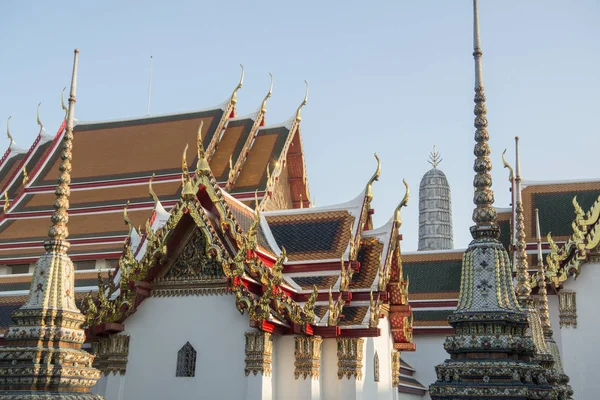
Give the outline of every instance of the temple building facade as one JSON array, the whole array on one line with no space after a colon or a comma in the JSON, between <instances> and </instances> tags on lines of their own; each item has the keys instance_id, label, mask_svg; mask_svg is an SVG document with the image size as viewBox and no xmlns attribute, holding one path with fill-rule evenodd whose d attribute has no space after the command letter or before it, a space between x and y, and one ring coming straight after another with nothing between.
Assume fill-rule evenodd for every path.
<instances>
[{"instance_id":1,"label":"temple building facade","mask_svg":"<svg viewBox=\"0 0 600 400\"><path fill-rule=\"evenodd\" d=\"M373 226L371 205L382 166L376 154L371 178L356 188L357 196L342 204L320 207L312 206L305 169L300 130L302 108L306 105L309 91L290 119L279 124L266 125L266 105L272 91L272 85L256 113L242 118L236 113L237 93L243 82L243 77L225 104L195 112L92 123L65 121L49 142L40 121L40 136L27 153L17 153L12 142L0 167L13 174L5 180L5 201L0 223L4 273L2 302L5 354L17 354L19 344L13 340L23 308L39 295L28 264L33 264L33 277L44 273L40 266L45 231L52 212L58 173L68 190L59 189L70 205L68 217L60 219L69 230L68 254L71 270L49 268L48 290L60 290L71 280L69 295L84 315L77 327L86 331L84 348L94 355L88 389L104 373L89 395L111 399L189 397L201 393L212 398L237 399L358 399L367 398L396 399L399 395L401 353L416 350L412 340L412 316L402 266L400 246L401 209L409 202L409 187L384 226ZM5 384L0 389L14 390L13 397L31 388ZM147 143L134 157L125 143ZM71 148L67 179L62 151ZM71 390L59 383L54 392Z\"/></svg>"},{"instance_id":2,"label":"temple building facade","mask_svg":"<svg viewBox=\"0 0 600 400\"><path fill-rule=\"evenodd\" d=\"M229 399L460 399L475 398L530 399L595 399L600 390L597 309L600 274L600 179L561 181L523 181L516 141L515 171L504 159L509 179L494 183L494 189L511 191L512 203L500 208L494 203L485 98L477 5L474 0L475 136L473 239L468 248L454 249L450 184L439 166L441 159L435 148L430 158L432 168L424 174L419 187L419 229L409 233L402 225L402 213L418 211L409 205L409 185L383 226L373 226L372 214L382 164L376 154L371 178L356 184L356 196L343 203L316 207L311 200L301 135L302 110L307 105L308 93L286 122L267 124L267 105L273 89L272 83L255 114L238 116L237 99L244 75L224 103L197 111L100 122L74 122L77 54L65 120L49 135L38 113L39 134L27 150L17 146L8 128L9 145L0 159L0 383L0 398L151 399L203 397ZM402 235L418 235L418 250L407 252L401 249Z\"/></svg>"}]
</instances>

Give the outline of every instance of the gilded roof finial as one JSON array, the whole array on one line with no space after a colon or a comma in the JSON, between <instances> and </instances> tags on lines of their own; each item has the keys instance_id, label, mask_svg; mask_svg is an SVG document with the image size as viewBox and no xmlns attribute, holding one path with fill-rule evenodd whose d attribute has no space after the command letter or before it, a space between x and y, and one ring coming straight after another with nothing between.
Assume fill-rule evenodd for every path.
<instances>
[{"instance_id":1,"label":"gilded roof finial","mask_svg":"<svg viewBox=\"0 0 600 400\"><path fill-rule=\"evenodd\" d=\"M38 103L36 111L36 115L37 123L40 128L39 134L40 133L44 130L44 127L40 119L39 109L41 105L41 101L40 103Z\"/></svg>"},{"instance_id":2,"label":"gilded roof finial","mask_svg":"<svg viewBox=\"0 0 600 400\"><path fill-rule=\"evenodd\" d=\"M149 193L153 200L156 206L157 203L158 205L159 200L153 189L152 182L153 184L153 179L155 178L155 174L153 173L150 179L148 184L149 186Z\"/></svg>"},{"instance_id":3,"label":"gilded roof finial","mask_svg":"<svg viewBox=\"0 0 600 400\"><path fill-rule=\"evenodd\" d=\"M522 203L521 184L519 146L519 138L515 136L516 148L516 161L515 182L516 204L516 219L515 223L516 229L515 238L516 254L515 252L516 274L516 290L517 298L522 306L526 306L526 303L531 300L531 289L526 250L526 242L524 222L524 212Z\"/></svg>"},{"instance_id":4,"label":"gilded roof finial","mask_svg":"<svg viewBox=\"0 0 600 400\"><path fill-rule=\"evenodd\" d=\"M12 117L13 116L9 116L7 120L7 125L6 123L7 128L6 129L6 133L11 145L15 144L14 138L12 136L10 132L10 125L9 127L10 120Z\"/></svg>"},{"instance_id":5,"label":"gilded roof finial","mask_svg":"<svg viewBox=\"0 0 600 400\"><path fill-rule=\"evenodd\" d=\"M6 215L6 213L10 206L8 194L7 189L4 193L5 201L4 200L3 210Z\"/></svg>"},{"instance_id":6,"label":"gilded roof finial","mask_svg":"<svg viewBox=\"0 0 600 400\"><path fill-rule=\"evenodd\" d=\"M182 191L181 193L182 197L193 196L195 195L194 189L190 178L189 171L187 163L187 154L188 144L186 144L182 156Z\"/></svg>"},{"instance_id":7,"label":"gilded roof finial","mask_svg":"<svg viewBox=\"0 0 600 400\"><path fill-rule=\"evenodd\" d=\"M262 105L261 103L260 113L264 115L266 112L266 108L267 100L272 96L273 82L274 82L273 75L270 73L269 72L270 78L270 85L269 90L267 94L263 100Z\"/></svg>"},{"instance_id":8,"label":"gilded roof finial","mask_svg":"<svg viewBox=\"0 0 600 400\"><path fill-rule=\"evenodd\" d=\"M309 88L308 82L305 79L306 89L305 96L302 102L299 106L296 113L295 117L295 121L298 122L300 122L302 118L301 117L301 111L303 107L307 104Z\"/></svg>"},{"instance_id":9,"label":"gilded roof finial","mask_svg":"<svg viewBox=\"0 0 600 400\"><path fill-rule=\"evenodd\" d=\"M437 165L439 165L443 159L441 157L439 153L437 152L436 145L434 145L433 151L434 152L430 153L428 163L429 163L434 167L432 168L437 168Z\"/></svg>"},{"instance_id":10,"label":"gilded roof finial","mask_svg":"<svg viewBox=\"0 0 600 400\"><path fill-rule=\"evenodd\" d=\"M242 70L240 79L238 84L234 90L231 96L230 102L234 105L237 103L237 91L243 86L244 72L244 68L242 64L240 64L240 66Z\"/></svg>"},{"instance_id":11,"label":"gilded roof finial","mask_svg":"<svg viewBox=\"0 0 600 400\"><path fill-rule=\"evenodd\" d=\"M405 179L403 179L403 183L405 186L405 194L402 200L398 205L395 210L394 215L394 221L399 227L402 223L401 218L401 209L402 207L406 207L408 204L409 197L410 193L410 190L408 185Z\"/></svg>"},{"instance_id":12,"label":"gilded roof finial","mask_svg":"<svg viewBox=\"0 0 600 400\"><path fill-rule=\"evenodd\" d=\"M22 168L23 175L23 179L22 182L23 186L27 185L27 184L29 181L29 177L26 169L26 165L24 164Z\"/></svg>"},{"instance_id":13,"label":"gilded roof finial","mask_svg":"<svg viewBox=\"0 0 600 400\"><path fill-rule=\"evenodd\" d=\"M377 154L375 152L374 155L375 159L376 158L377 162L377 166L376 170L368 182L366 188L366 196L371 200L373 196L372 191L372 185L374 181L378 181L380 176L381 170L381 163L379 158Z\"/></svg>"},{"instance_id":14,"label":"gilded roof finial","mask_svg":"<svg viewBox=\"0 0 600 400\"><path fill-rule=\"evenodd\" d=\"M545 334L552 334L548 303L547 291L545 275L546 268L543 262L542 246L538 208L535 209L536 221L536 235L538 255L538 288L539 303L540 321Z\"/></svg>"},{"instance_id":15,"label":"gilded roof finial","mask_svg":"<svg viewBox=\"0 0 600 400\"><path fill-rule=\"evenodd\" d=\"M474 164L474 170L476 174L474 180L474 201L476 207L473 213L473 221L477 224L471 227L471 232L474 239L490 237L498 239L499 235L499 228L496 222L496 211L494 207L494 195L491 189L492 181L491 174L492 164L489 158L490 148L488 143L489 137L487 129L488 123L486 116L485 98L482 71L482 51L481 51L477 0L473 0L474 16L474 26L473 37L474 41L475 79L475 94L474 98L475 106L474 110L475 116L474 125L476 129L474 153L476 157Z\"/></svg>"},{"instance_id":16,"label":"gilded roof finial","mask_svg":"<svg viewBox=\"0 0 600 400\"><path fill-rule=\"evenodd\" d=\"M512 184L514 177L514 171L513 169L507 161L505 157L505 153L507 152L507 149L505 149L502 154L502 157L504 168L508 168L509 172L509 182L511 182Z\"/></svg>"},{"instance_id":17,"label":"gilded roof finial","mask_svg":"<svg viewBox=\"0 0 600 400\"><path fill-rule=\"evenodd\" d=\"M123 216L125 224L128 226L129 230L128 234L131 234L132 230L134 229L130 219L128 215L128 207L130 203L130 201L128 200L124 208L123 212Z\"/></svg>"},{"instance_id":18,"label":"gilded roof finial","mask_svg":"<svg viewBox=\"0 0 600 400\"><path fill-rule=\"evenodd\" d=\"M300 203L300 208L303 209L304 207L302 194L300 194L300 201L299 199Z\"/></svg>"},{"instance_id":19,"label":"gilded roof finial","mask_svg":"<svg viewBox=\"0 0 600 400\"><path fill-rule=\"evenodd\" d=\"M52 224L49 229L49 235L50 241L45 244L47 250L60 248L57 251L66 252L66 246L55 246L55 242L64 242L69 235L67 226L68 218L69 201L71 176L72 144L73 138L74 116L76 97L77 69L78 65L78 55L79 51L75 49L71 84L68 102L67 118L65 134L62 140L61 161L59 168L58 186L55 192L56 196L56 200L54 203L54 211L51 217Z\"/></svg>"},{"instance_id":20,"label":"gilded roof finial","mask_svg":"<svg viewBox=\"0 0 600 400\"><path fill-rule=\"evenodd\" d=\"M201 120L198 130L197 135L197 155L198 159L196 168L198 173L201 173L205 175L210 173L210 167L208 162L206 158L206 154L203 146L202 139L202 130L205 121Z\"/></svg>"},{"instance_id":21,"label":"gilded roof finial","mask_svg":"<svg viewBox=\"0 0 600 400\"><path fill-rule=\"evenodd\" d=\"M68 110L66 106L65 107L64 97L64 93L66 89L66 87L65 86L61 92L61 107L64 112L65 110L65 114L69 113L68 112Z\"/></svg>"}]
</instances>

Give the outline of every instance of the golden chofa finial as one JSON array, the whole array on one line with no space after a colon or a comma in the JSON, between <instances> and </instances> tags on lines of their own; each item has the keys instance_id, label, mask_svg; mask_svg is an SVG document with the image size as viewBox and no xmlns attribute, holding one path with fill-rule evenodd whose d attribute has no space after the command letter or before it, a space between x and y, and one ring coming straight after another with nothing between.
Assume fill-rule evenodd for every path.
<instances>
[{"instance_id":1,"label":"golden chofa finial","mask_svg":"<svg viewBox=\"0 0 600 400\"><path fill-rule=\"evenodd\" d=\"M237 91L243 86L244 72L244 68L242 64L240 64L240 66L242 70L240 79L238 84L232 93L230 101L232 105L235 105L237 102Z\"/></svg>"},{"instance_id":2,"label":"golden chofa finial","mask_svg":"<svg viewBox=\"0 0 600 400\"><path fill-rule=\"evenodd\" d=\"M61 105L63 112L64 110L66 114L68 111L67 107L65 106L64 97L64 93L66 89L66 87L64 87L61 93Z\"/></svg>"},{"instance_id":3,"label":"golden chofa finial","mask_svg":"<svg viewBox=\"0 0 600 400\"><path fill-rule=\"evenodd\" d=\"M130 203L130 201L128 200L124 208L123 212L123 216L125 224L128 226L129 230L129 234L131 234L131 231L134 229L130 219L128 215L128 207Z\"/></svg>"},{"instance_id":4,"label":"golden chofa finial","mask_svg":"<svg viewBox=\"0 0 600 400\"><path fill-rule=\"evenodd\" d=\"M401 207L407 207L410 194L410 190L408 185L405 179L403 179L403 183L405 186L405 194L402 200L396 208L395 210L394 217L394 221L399 227L402 223L401 218Z\"/></svg>"},{"instance_id":5,"label":"golden chofa finial","mask_svg":"<svg viewBox=\"0 0 600 400\"><path fill-rule=\"evenodd\" d=\"M201 120L198 130L197 135L197 150L198 154L197 167L196 165L197 172L206 175L210 173L210 167L208 161L207 161L205 152L202 141L202 130L205 121Z\"/></svg>"},{"instance_id":6,"label":"golden chofa finial","mask_svg":"<svg viewBox=\"0 0 600 400\"><path fill-rule=\"evenodd\" d=\"M375 172L368 182L366 188L366 196L372 199L373 195L372 194L372 185L374 181L378 181L380 176L381 170L381 163L379 158L377 154L375 152L374 155L375 159L376 157L377 163L377 168Z\"/></svg>"},{"instance_id":7,"label":"golden chofa finial","mask_svg":"<svg viewBox=\"0 0 600 400\"><path fill-rule=\"evenodd\" d=\"M434 167L432 168L437 168L437 164L438 165L441 163L442 159L440 156L441 155L437 152L436 145L434 145L433 151L434 152L430 153L428 163L429 163Z\"/></svg>"},{"instance_id":8,"label":"golden chofa finial","mask_svg":"<svg viewBox=\"0 0 600 400\"><path fill-rule=\"evenodd\" d=\"M15 142L10 132L10 120L12 117L13 116L9 116L7 120L6 127L6 133L11 145L14 144L15 144Z\"/></svg>"},{"instance_id":9,"label":"golden chofa finial","mask_svg":"<svg viewBox=\"0 0 600 400\"><path fill-rule=\"evenodd\" d=\"M505 152L506 154L507 149L505 149L502 154L502 159L504 167L509 169L509 182L513 183L512 182L514 177L514 171L513 169L507 161L505 157Z\"/></svg>"},{"instance_id":10,"label":"golden chofa finial","mask_svg":"<svg viewBox=\"0 0 600 400\"><path fill-rule=\"evenodd\" d=\"M5 191L4 194L5 199L3 208L5 215L10 206L9 199L7 191Z\"/></svg>"},{"instance_id":11,"label":"golden chofa finial","mask_svg":"<svg viewBox=\"0 0 600 400\"><path fill-rule=\"evenodd\" d=\"M41 103L42 102L38 103L36 111L36 118L37 124L40 128L39 134L40 133L44 130L44 127L40 119L40 116L39 111L41 104Z\"/></svg>"},{"instance_id":12,"label":"golden chofa finial","mask_svg":"<svg viewBox=\"0 0 600 400\"><path fill-rule=\"evenodd\" d=\"M190 178L189 171L187 163L187 154L188 144L186 144L182 156L182 194L181 192L182 197L192 196L196 195Z\"/></svg>"},{"instance_id":13,"label":"golden chofa finial","mask_svg":"<svg viewBox=\"0 0 600 400\"><path fill-rule=\"evenodd\" d=\"M295 117L295 121L298 122L300 122L302 118L301 117L301 111L302 109L307 103L309 88L308 82L305 79L306 89L305 96L302 102L299 106L296 113Z\"/></svg>"},{"instance_id":14,"label":"golden chofa finial","mask_svg":"<svg viewBox=\"0 0 600 400\"><path fill-rule=\"evenodd\" d=\"M272 96L273 82L274 82L273 75L270 73L269 72L270 78L270 85L269 90L263 101L261 105L260 112L263 116L266 112L266 108L267 100Z\"/></svg>"},{"instance_id":15,"label":"golden chofa finial","mask_svg":"<svg viewBox=\"0 0 600 400\"><path fill-rule=\"evenodd\" d=\"M153 173L149 181L149 193L153 200L156 206L157 203L158 205L159 200L153 189L152 182L153 184L153 179L155 178L155 174Z\"/></svg>"}]
</instances>

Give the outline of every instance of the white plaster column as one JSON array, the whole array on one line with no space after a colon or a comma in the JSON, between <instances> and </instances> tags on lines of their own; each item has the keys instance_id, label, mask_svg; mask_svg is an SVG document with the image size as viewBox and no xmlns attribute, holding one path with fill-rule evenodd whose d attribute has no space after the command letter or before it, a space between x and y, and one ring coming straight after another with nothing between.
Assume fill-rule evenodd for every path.
<instances>
[{"instance_id":1,"label":"white plaster column","mask_svg":"<svg viewBox=\"0 0 600 400\"><path fill-rule=\"evenodd\" d=\"M294 375L296 382L296 398L304 400L321 400L320 381L319 383L320 373L321 352L322 340L321 336L295 336L295 350Z\"/></svg>"},{"instance_id":2,"label":"white plaster column","mask_svg":"<svg viewBox=\"0 0 600 400\"><path fill-rule=\"evenodd\" d=\"M245 347L245 371L246 379L245 400L269 400L273 398L272 363L273 339L270 333L261 331L245 332L245 338L246 342Z\"/></svg>"},{"instance_id":3,"label":"white plaster column","mask_svg":"<svg viewBox=\"0 0 600 400\"><path fill-rule=\"evenodd\" d=\"M363 378L364 372L363 358L365 342L363 338L349 338L346 337L337 339L338 349L337 348L338 364L338 378L341 379L341 398L347 400L352 400L363 399L363 387L364 383Z\"/></svg>"},{"instance_id":4,"label":"white plaster column","mask_svg":"<svg viewBox=\"0 0 600 400\"><path fill-rule=\"evenodd\" d=\"M322 400L336 400L341 399L341 381L337 375L338 368L337 357L337 341L334 337L329 339L324 339L322 345L321 368L321 374L320 378L321 382Z\"/></svg>"}]
</instances>

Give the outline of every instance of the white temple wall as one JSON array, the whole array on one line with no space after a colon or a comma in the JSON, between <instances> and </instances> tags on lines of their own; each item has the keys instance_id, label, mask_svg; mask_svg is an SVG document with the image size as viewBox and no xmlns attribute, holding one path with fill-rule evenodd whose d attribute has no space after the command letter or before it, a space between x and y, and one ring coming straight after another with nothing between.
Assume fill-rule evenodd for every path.
<instances>
[{"instance_id":1,"label":"white temple wall","mask_svg":"<svg viewBox=\"0 0 600 400\"><path fill-rule=\"evenodd\" d=\"M238 400L245 398L245 341L244 332L249 330L248 317L240 315L235 306L233 295L196 296L159 298L153 297L146 299L135 314L128 318L125 324L126 332L130 335L129 354L126 376L110 375L107 380L106 391L104 395L107 400L145 399L150 400L197 398L200 394L204 398L213 398ZM177 353L187 341L197 350L195 377L176 377Z\"/></svg>"},{"instance_id":2,"label":"white temple wall","mask_svg":"<svg viewBox=\"0 0 600 400\"><path fill-rule=\"evenodd\" d=\"M561 353L561 357L563 355L562 348L562 338L561 331L559 323L559 304L557 295L548 295L548 306L550 314L551 323L553 331L553 337Z\"/></svg>"},{"instance_id":3,"label":"white temple wall","mask_svg":"<svg viewBox=\"0 0 600 400\"><path fill-rule=\"evenodd\" d=\"M394 391L398 388L392 388L391 361L391 354L393 347L393 342L391 337L390 324L387 318L380 319L378 327L381 331L381 335L378 337L365 338L363 362L364 367L363 376L364 383L362 397L356 397L368 400L392 400ZM374 366L375 352L377 352L379 363L379 382L375 382L375 370Z\"/></svg>"},{"instance_id":4,"label":"white temple wall","mask_svg":"<svg viewBox=\"0 0 600 400\"><path fill-rule=\"evenodd\" d=\"M321 361L321 386L322 400L335 400L340 399L341 387L341 380L338 379L337 373L338 369L337 360L337 342L335 338L330 338L328 339L324 339L322 344Z\"/></svg>"},{"instance_id":5,"label":"white temple wall","mask_svg":"<svg viewBox=\"0 0 600 400\"><path fill-rule=\"evenodd\" d=\"M563 290L576 291L577 319L577 328L569 327L558 328L559 324L554 326L555 331L560 329L562 344L562 359L565 372L570 378L570 383L574 391L574 399L597 399L600 391L600 380L598 376L600 372L600 339L598 335L600 328L598 297L597 291L600 286L600 264L586 264L581 267L581 274L577 280L570 278L565 282Z\"/></svg>"},{"instance_id":6,"label":"white temple wall","mask_svg":"<svg viewBox=\"0 0 600 400\"><path fill-rule=\"evenodd\" d=\"M413 377L423 385L428 388L430 384L434 383L437 378L435 372L435 366L442 363L445 359L449 358L449 354L444 349L443 344L448 334L418 334L413 336L413 339L416 344L416 352L401 352L401 358L403 359L416 370ZM412 395L404 394L400 393L400 399L410 399ZM425 396L418 396L419 399L424 400L430 399L428 392Z\"/></svg>"},{"instance_id":7,"label":"white temple wall","mask_svg":"<svg viewBox=\"0 0 600 400\"><path fill-rule=\"evenodd\" d=\"M277 368L277 378L275 384L275 394L274 399L305 400L303 388L306 382L302 377L297 380L294 375L295 365L295 339L294 335L279 336L274 338L273 349L273 353Z\"/></svg>"}]
</instances>

